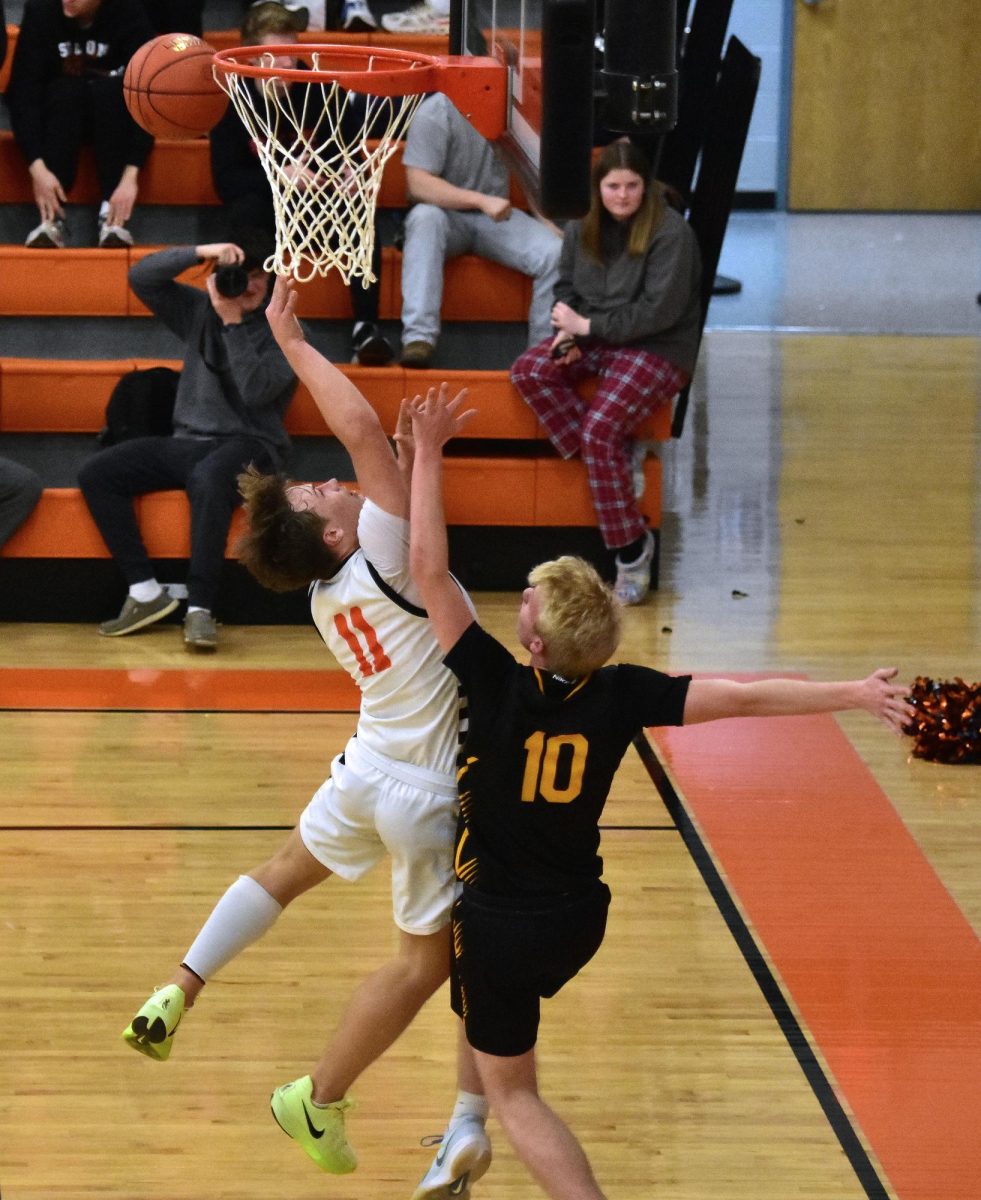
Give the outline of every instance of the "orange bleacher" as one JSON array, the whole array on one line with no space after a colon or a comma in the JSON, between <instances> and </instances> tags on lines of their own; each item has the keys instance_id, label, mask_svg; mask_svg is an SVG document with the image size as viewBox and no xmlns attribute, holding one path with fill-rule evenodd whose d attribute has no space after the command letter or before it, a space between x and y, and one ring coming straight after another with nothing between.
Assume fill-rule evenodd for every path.
<instances>
[{"instance_id":1,"label":"orange bleacher","mask_svg":"<svg viewBox=\"0 0 981 1200\"><path fill-rule=\"evenodd\" d=\"M585 474L578 463L558 459L496 458L450 458L446 462L444 491L447 520L451 526L485 526L509 528L556 527L592 527L596 524ZM0 550L0 558L100 559L110 557L77 488L47 488L31 516ZM151 558L186 559L189 555L189 510L185 491L165 491L140 497L135 501L138 520ZM660 521L660 464L658 459L648 459L648 490L641 507L655 529ZM241 529L239 511L230 531L225 557L235 558L233 547Z\"/></svg>"},{"instance_id":2,"label":"orange bleacher","mask_svg":"<svg viewBox=\"0 0 981 1200\"><path fill-rule=\"evenodd\" d=\"M127 274L131 264L161 247L141 246L128 249L67 248L56 253L42 252L20 246L0 245L0 311L9 316L150 316L149 311L128 287ZM463 255L446 264L442 316L447 321L525 322L531 297L531 280L519 272L473 255ZM298 313L302 317L326 319L350 319L352 312L349 289L336 273L299 285ZM398 320L401 313L401 251L383 246L379 301L379 318ZM181 281L204 288L208 268L196 265L181 275Z\"/></svg>"},{"instance_id":3,"label":"orange bleacher","mask_svg":"<svg viewBox=\"0 0 981 1200\"><path fill-rule=\"evenodd\" d=\"M187 140L157 139L140 174L139 203L153 205L194 206L215 206L220 202L212 183L209 142L206 136ZM29 176L23 159L9 131L0 131L0 203L32 203L33 197ZM385 164L377 205L381 208L403 208L407 206L404 168L401 145ZM68 196L70 203L96 204L100 198L93 157L88 148L83 148L76 182ZM511 201L517 207L527 208L527 202L516 181L512 180Z\"/></svg>"},{"instance_id":4,"label":"orange bleacher","mask_svg":"<svg viewBox=\"0 0 981 1200\"><path fill-rule=\"evenodd\" d=\"M104 423L105 407L114 386L125 372L156 366L180 367L180 360L158 359L77 360L0 358L0 433L96 433ZM467 439L530 440L546 441L544 432L513 386L506 370L475 371L438 369L408 370L398 365L381 368L337 364L372 402L385 428L394 429L399 403L404 396L420 394L444 381L453 389L466 388L478 414L464 432ZM286 427L292 436L322 436L329 432L307 389L301 383L286 415ZM638 436L654 440L666 440L670 435L670 405L662 405L638 428Z\"/></svg>"},{"instance_id":5,"label":"orange bleacher","mask_svg":"<svg viewBox=\"0 0 981 1200\"><path fill-rule=\"evenodd\" d=\"M547 456L517 457L503 453L499 456L450 458L446 466L446 502L448 521L454 525L529 526L593 526L595 520L582 465ZM115 383L126 371L157 365L179 367L179 362L168 360L94 360L0 359L0 433L96 433L103 424L106 403ZM445 380L453 388L467 387L478 414L466 431L468 439L541 442L545 453L544 433L511 384L506 371L408 371L400 367L368 368L353 365L340 367L374 404L385 427L393 429L401 397L418 393ZM48 488L33 515L0 552L3 556L22 558L68 557L99 558L107 554L77 488ZM141 498L137 503L138 516L153 557L182 558L188 554L188 512L184 492L165 492ZM307 390L300 386L287 414L286 426L294 437L322 436L329 431ZM648 460L644 510L654 529L660 525L661 476L659 459ZM670 410L665 404L641 428L642 436L663 440L669 436ZM228 547L234 543L238 528L233 528Z\"/></svg>"}]
</instances>

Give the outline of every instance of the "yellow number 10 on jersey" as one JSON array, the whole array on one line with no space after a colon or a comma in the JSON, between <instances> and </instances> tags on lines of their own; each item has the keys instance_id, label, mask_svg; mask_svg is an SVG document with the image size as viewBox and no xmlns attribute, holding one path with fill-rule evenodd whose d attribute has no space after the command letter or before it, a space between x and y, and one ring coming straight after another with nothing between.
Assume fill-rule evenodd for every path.
<instances>
[{"instance_id":1,"label":"yellow number 10 on jersey","mask_svg":"<svg viewBox=\"0 0 981 1200\"><path fill-rule=\"evenodd\" d=\"M526 760L521 797L522 801L532 802L539 796L551 803L569 803L580 794L588 750L588 740L580 734L557 735L547 738L543 731L538 731L530 736L524 744ZM565 747L571 751L571 761L568 765L568 779L564 787L558 786L557 777L560 758Z\"/></svg>"}]
</instances>

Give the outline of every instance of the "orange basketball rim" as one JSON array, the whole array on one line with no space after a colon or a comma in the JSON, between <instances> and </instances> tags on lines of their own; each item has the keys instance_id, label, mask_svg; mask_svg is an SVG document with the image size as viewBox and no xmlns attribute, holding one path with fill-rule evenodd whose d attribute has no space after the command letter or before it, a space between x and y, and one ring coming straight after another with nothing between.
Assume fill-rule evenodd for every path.
<instances>
[{"instance_id":1,"label":"orange basketball rim","mask_svg":"<svg viewBox=\"0 0 981 1200\"><path fill-rule=\"evenodd\" d=\"M421 95L436 91L444 93L483 136L492 141L501 137L506 130L507 96L507 68L494 57L435 56L398 48L326 44L287 44L229 48L214 54L214 69L219 83L231 73L255 79L281 79L288 83L332 82L346 90L364 95L383 96ZM271 64L274 57L290 57L305 65L290 69Z\"/></svg>"}]
</instances>

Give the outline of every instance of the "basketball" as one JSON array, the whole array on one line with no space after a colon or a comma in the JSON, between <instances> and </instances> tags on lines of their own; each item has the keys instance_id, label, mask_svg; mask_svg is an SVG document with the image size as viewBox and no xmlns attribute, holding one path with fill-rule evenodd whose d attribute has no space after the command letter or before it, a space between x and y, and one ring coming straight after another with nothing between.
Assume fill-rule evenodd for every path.
<instances>
[{"instance_id":1,"label":"basketball","mask_svg":"<svg viewBox=\"0 0 981 1200\"><path fill-rule=\"evenodd\" d=\"M128 63L123 82L125 102L132 117L142 128L155 137L189 139L201 136L214 127L226 109L228 98L214 79L212 71L213 48L193 34L169 33L150 40L138 49Z\"/></svg>"}]
</instances>

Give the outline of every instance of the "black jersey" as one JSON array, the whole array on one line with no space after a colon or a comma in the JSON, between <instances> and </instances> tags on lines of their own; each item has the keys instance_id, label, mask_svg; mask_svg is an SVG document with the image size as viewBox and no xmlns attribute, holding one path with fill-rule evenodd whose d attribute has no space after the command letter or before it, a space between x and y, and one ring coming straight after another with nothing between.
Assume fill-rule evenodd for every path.
<instances>
[{"instance_id":1,"label":"black jersey","mask_svg":"<svg viewBox=\"0 0 981 1200\"><path fill-rule=\"evenodd\" d=\"M581 891L602 874L598 825L617 767L633 737L646 725L681 725L690 676L676 677L635 665L608 666L574 681L518 664L505 647L474 622L445 658L448 666L460 680L469 700L469 729L459 779L461 818L455 866L460 880L483 892L505 895L548 895Z\"/></svg>"}]
</instances>

